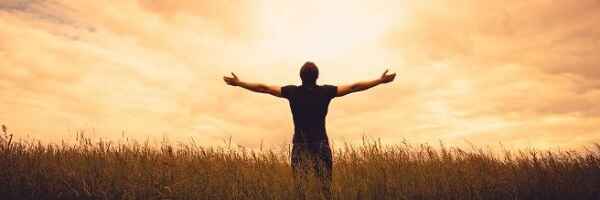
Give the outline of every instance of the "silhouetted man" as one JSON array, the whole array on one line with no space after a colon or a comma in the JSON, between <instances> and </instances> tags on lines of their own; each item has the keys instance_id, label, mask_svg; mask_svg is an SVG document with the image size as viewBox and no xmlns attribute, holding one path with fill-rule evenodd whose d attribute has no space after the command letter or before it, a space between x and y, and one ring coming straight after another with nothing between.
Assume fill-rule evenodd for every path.
<instances>
[{"instance_id":1,"label":"silhouetted man","mask_svg":"<svg viewBox=\"0 0 600 200\"><path fill-rule=\"evenodd\" d=\"M259 83L250 83L242 81L233 72L231 77L224 77L224 81L229 85L242 87L251 91L256 92L270 94L274 96L288 99L293 117L294 127L293 145L291 161L294 174L298 174L307 167L315 172L323 184L325 196L330 199L330 191L332 164L332 157L325 125L325 119L328 112L328 106L333 98L368 89L383 83L388 83L393 81L396 74L388 74L388 69L383 73L381 77L373 80L358 82L353 84L336 87L331 85L317 85L317 81L319 73L317 66L311 62L306 62L302 67L300 71L300 77L302 81L302 86L289 85L283 87L267 85Z\"/></svg>"}]
</instances>

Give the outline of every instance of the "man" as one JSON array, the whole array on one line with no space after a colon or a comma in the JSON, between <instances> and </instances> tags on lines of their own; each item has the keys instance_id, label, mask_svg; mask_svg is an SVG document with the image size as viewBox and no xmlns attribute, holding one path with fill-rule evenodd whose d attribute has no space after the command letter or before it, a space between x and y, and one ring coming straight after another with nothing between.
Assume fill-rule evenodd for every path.
<instances>
[{"instance_id":1,"label":"man","mask_svg":"<svg viewBox=\"0 0 600 200\"><path fill-rule=\"evenodd\" d=\"M331 181L332 159L331 151L325 126L325 120L330 102L333 98L344 96L348 94L369 89L380 84L392 82L397 74L389 74L387 69L380 78L368 81L364 81L338 87L330 85L317 85L317 81L319 73L317 66L311 62L306 62L302 67L300 71L300 77L302 81L302 85L298 86L290 85L282 87L262 84L245 82L241 80L232 72L232 77L224 77L224 80L228 85L241 87L254 92L270 94L271 95L288 99L293 117L294 127L293 145L291 161L294 174L298 174L307 167L310 170L314 171L321 180L326 198L330 198L330 187Z\"/></svg>"}]
</instances>

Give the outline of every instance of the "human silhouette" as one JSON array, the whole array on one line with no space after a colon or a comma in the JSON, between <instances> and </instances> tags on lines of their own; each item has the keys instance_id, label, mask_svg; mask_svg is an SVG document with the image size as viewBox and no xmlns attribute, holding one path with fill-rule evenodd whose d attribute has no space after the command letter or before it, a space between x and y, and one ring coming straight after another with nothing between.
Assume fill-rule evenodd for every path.
<instances>
[{"instance_id":1,"label":"human silhouette","mask_svg":"<svg viewBox=\"0 0 600 200\"><path fill-rule=\"evenodd\" d=\"M388 69L378 78L373 80L357 82L352 84L339 86L327 85L317 85L317 81L319 74L318 67L312 62L305 62L300 70L300 77L302 81L302 85L298 86L294 85L288 85L283 87L242 81L233 72L231 77L224 76L224 80L228 85L241 87L254 92L270 94L274 96L288 99L293 117L294 126L293 145L291 158L292 168L295 175L301 174L304 169L312 170L320 180L325 195L327 199L331 198L330 191L332 164L332 156L328 138L326 131L326 125L325 121L328 111L328 106L333 98L344 96L351 93L363 91L378 85L391 82L395 79L396 73L388 74Z\"/></svg>"}]
</instances>

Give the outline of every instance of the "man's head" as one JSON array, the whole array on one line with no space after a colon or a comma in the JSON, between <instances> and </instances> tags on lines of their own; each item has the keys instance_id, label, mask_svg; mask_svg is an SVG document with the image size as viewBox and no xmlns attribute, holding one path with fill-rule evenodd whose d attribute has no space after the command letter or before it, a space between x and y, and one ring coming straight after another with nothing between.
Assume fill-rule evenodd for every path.
<instances>
[{"instance_id":1,"label":"man's head","mask_svg":"<svg viewBox=\"0 0 600 200\"><path fill-rule=\"evenodd\" d=\"M303 83L303 85L316 85L316 81L318 77L319 73L319 71L316 65L312 62L307 62L305 63L304 63L300 71L300 76Z\"/></svg>"}]
</instances>

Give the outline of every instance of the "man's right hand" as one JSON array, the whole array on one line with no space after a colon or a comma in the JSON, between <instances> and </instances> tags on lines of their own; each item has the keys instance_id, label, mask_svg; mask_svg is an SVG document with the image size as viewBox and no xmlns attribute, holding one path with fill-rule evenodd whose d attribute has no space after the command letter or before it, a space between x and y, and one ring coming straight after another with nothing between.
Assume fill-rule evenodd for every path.
<instances>
[{"instance_id":1,"label":"man's right hand","mask_svg":"<svg viewBox=\"0 0 600 200\"><path fill-rule=\"evenodd\" d=\"M384 83L388 83L394 81L396 74L397 73L387 74L389 70L386 70L382 75L380 78L381 82Z\"/></svg>"},{"instance_id":2,"label":"man's right hand","mask_svg":"<svg viewBox=\"0 0 600 200\"><path fill-rule=\"evenodd\" d=\"M224 76L223 78L225 82L229 85L234 86L238 86L240 85L240 81L238 77L233 73L231 73L232 77L230 77Z\"/></svg>"}]
</instances>

